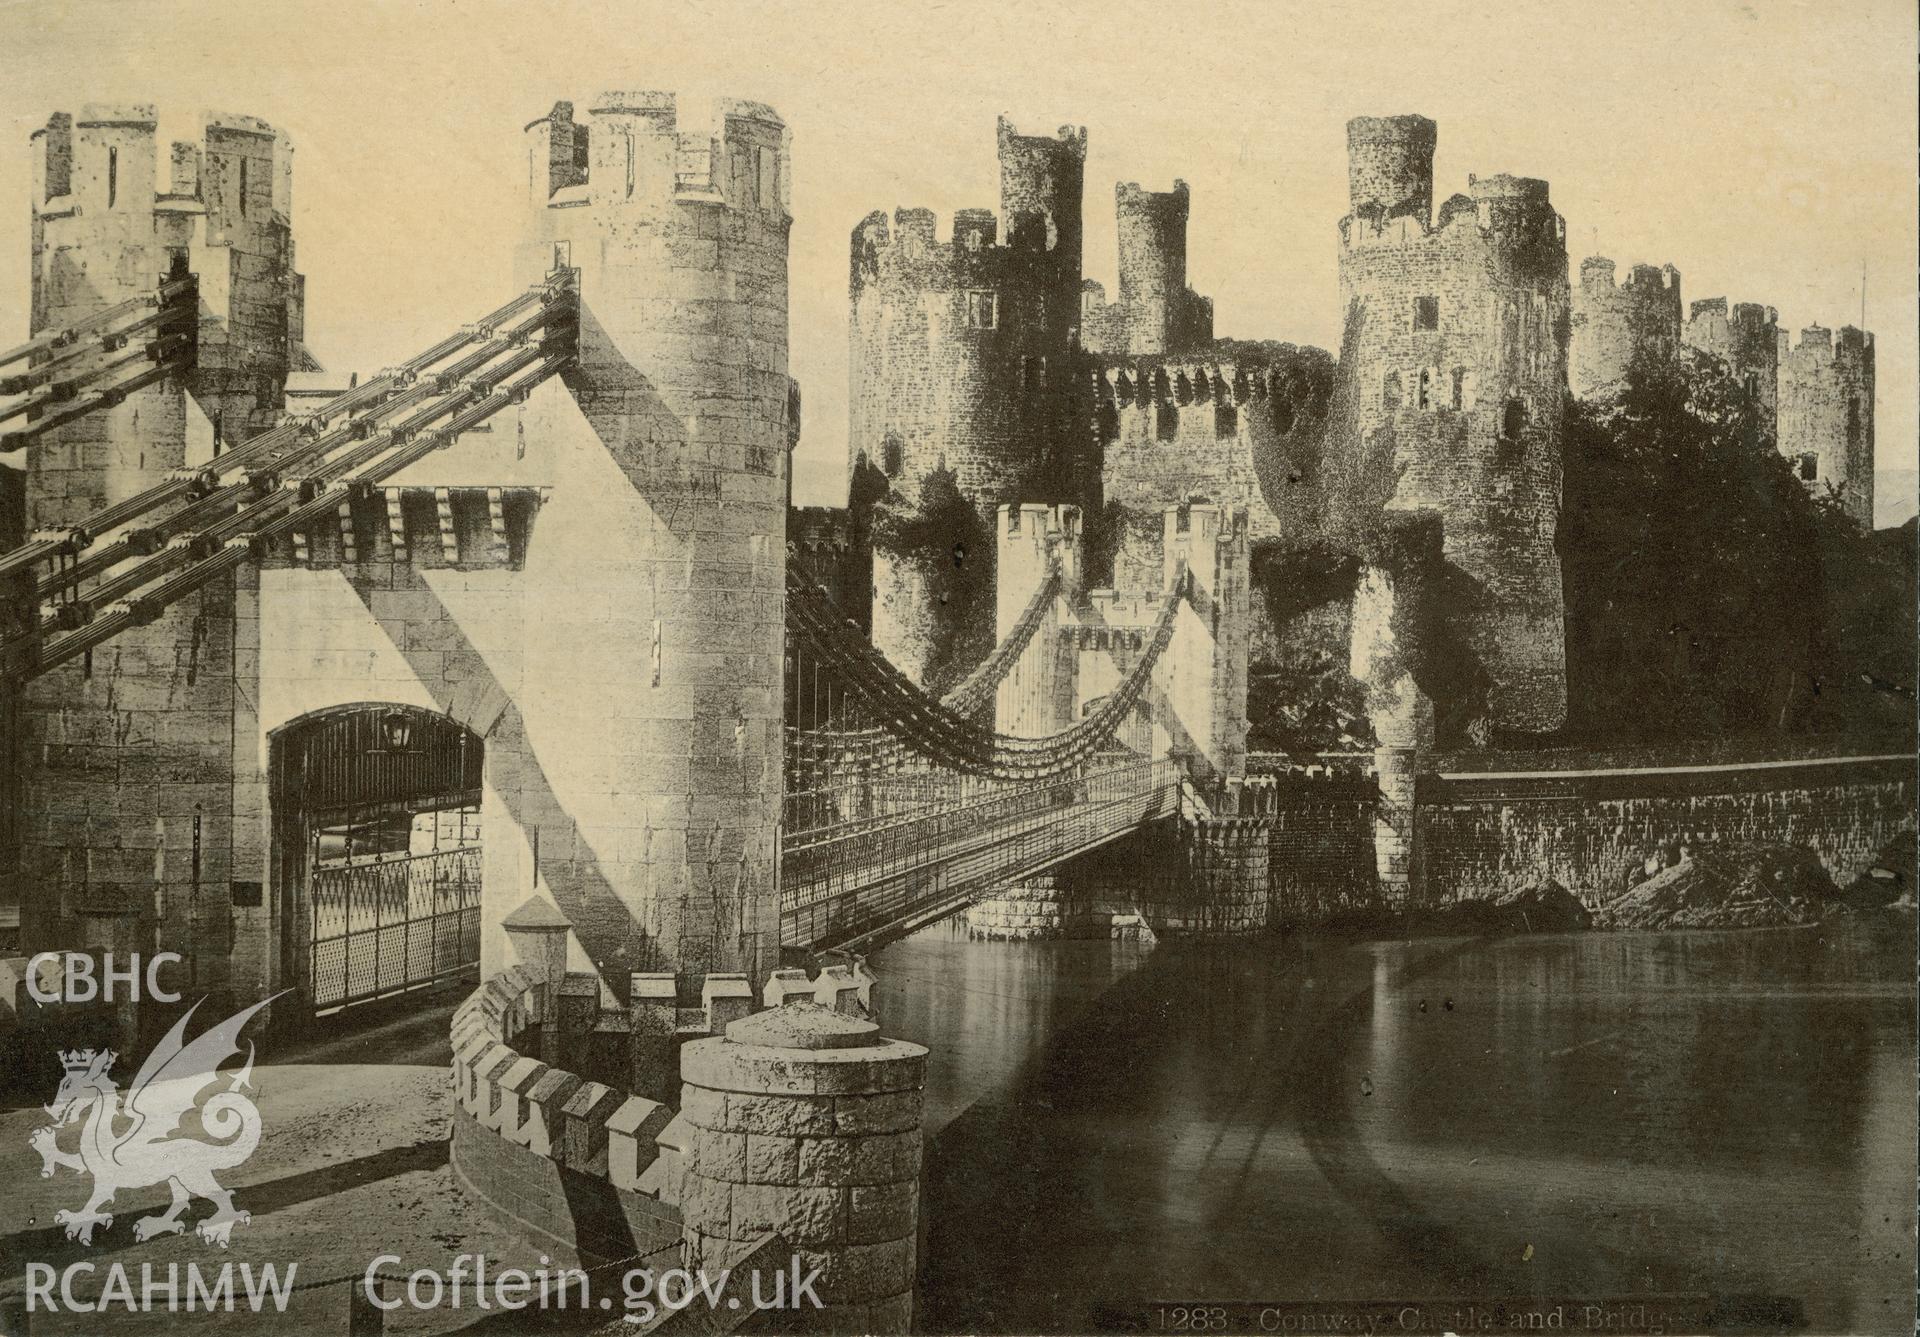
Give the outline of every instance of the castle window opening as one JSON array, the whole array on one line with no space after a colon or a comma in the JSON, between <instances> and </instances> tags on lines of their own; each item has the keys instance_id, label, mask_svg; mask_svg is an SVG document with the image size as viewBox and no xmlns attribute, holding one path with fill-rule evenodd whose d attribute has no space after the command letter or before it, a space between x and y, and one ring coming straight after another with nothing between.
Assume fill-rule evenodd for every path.
<instances>
[{"instance_id":1,"label":"castle window opening","mask_svg":"<svg viewBox=\"0 0 1920 1337\"><path fill-rule=\"evenodd\" d=\"M1757 399L1758 389L1758 376L1756 372L1749 370L1743 375L1743 383L1746 393L1750 399Z\"/></svg>"},{"instance_id":2,"label":"castle window opening","mask_svg":"<svg viewBox=\"0 0 1920 1337\"><path fill-rule=\"evenodd\" d=\"M571 268L571 241L555 241L553 251L552 269L557 270Z\"/></svg>"},{"instance_id":3,"label":"castle window opening","mask_svg":"<svg viewBox=\"0 0 1920 1337\"><path fill-rule=\"evenodd\" d=\"M1451 407L1455 410L1461 410L1464 406L1464 394L1465 370L1461 368L1454 368L1451 374Z\"/></svg>"},{"instance_id":4,"label":"castle window opening","mask_svg":"<svg viewBox=\"0 0 1920 1337\"><path fill-rule=\"evenodd\" d=\"M1383 387L1383 405L1390 411L1400 407L1402 396L1401 378L1398 372L1388 372L1385 377Z\"/></svg>"},{"instance_id":5,"label":"castle window opening","mask_svg":"<svg viewBox=\"0 0 1920 1337\"><path fill-rule=\"evenodd\" d=\"M1431 408L1431 372L1424 368L1419 371L1417 398L1417 405L1420 410L1427 410Z\"/></svg>"},{"instance_id":6,"label":"castle window opening","mask_svg":"<svg viewBox=\"0 0 1920 1337\"><path fill-rule=\"evenodd\" d=\"M1237 430L1238 409L1234 404L1222 400L1215 403L1214 425L1216 437L1225 438L1233 436Z\"/></svg>"},{"instance_id":7,"label":"castle window opening","mask_svg":"<svg viewBox=\"0 0 1920 1337\"><path fill-rule=\"evenodd\" d=\"M1178 409L1169 401L1162 399L1156 403L1156 438L1163 442L1174 440L1177 434L1178 424Z\"/></svg>"},{"instance_id":8,"label":"castle window opening","mask_svg":"<svg viewBox=\"0 0 1920 1337\"><path fill-rule=\"evenodd\" d=\"M1508 398L1503 410L1501 422L1501 438L1507 441L1517 441L1526 428L1528 415L1526 405L1518 398Z\"/></svg>"},{"instance_id":9,"label":"castle window opening","mask_svg":"<svg viewBox=\"0 0 1920 1337\"><path fill-rule=\"evenodd\" d=\"M108 197L107 203L110 209L114 207L117 199L117 176L118 154L117 148L110 148L108 155L108 168L107 175Z\"/></svg>"},{"instance_id":10,"label":"castle window opening","mask_svg":"<svg viewBox=\"0 0 1920 1337\"><path fill-rule=\"evenodd\" d=\"M1801 480L1807 482L1813 482L1818 480L1818 458L1816 453L1804 453L1799 457L1798 472Z\"/></svg>"},{"instance_id":11,"label":"castle window opening","mask_svg":"<svg viewBox=\"0 0 1920 1337\"><path fill-rule=\"evenodd\" d=\"M997 329L997 294L990 290L968 291L966 299L967 320L971 327L981 329Z\"/></svg>"},{"instance_id":12,"label":"castle window opening","mask_svg":"<svg viewBox=\"0 0 1920 1337\"><path fill-rule=\"evenodd\" d=\"M238 209L240 217L245 218L247 214L247 198L249 186L249 160L243 156L239 160L239 176Z\"/></svg>"},{"instance_id":13,"label":"castle window opening","mask_svg":"<svg viewBox=\"0 0 1920 1337\"><path fill-rule=\"evenodd\" d=\"M779 201L778 157L774 150L764 145L757 149L756 162L757 168L756 191L756 201L762 208L774 208Z\"/></svg>"},{"instance_id":14,"label":"castle window opening","mask_svg":"<svg viewBox=\"0 0 1920 1337\"><path fill-rule=\"evenodd\" d=\"M883 441L882 452L883 470L889 478L897 478L904 468L904 445L899 437L891 434Z\"/></svg>"},{"instance_id":15,"label":"castle window opening","mask_svg":"<svg viewBox=\"0 0 1920 1337\"><path fill-rule=\"evenodd\" d=\"M1438 329L1438 298L1433 296L1421 296L1414 299L1413 327L1414 331L1432 331Z\"/></svg>"}]
</instances>

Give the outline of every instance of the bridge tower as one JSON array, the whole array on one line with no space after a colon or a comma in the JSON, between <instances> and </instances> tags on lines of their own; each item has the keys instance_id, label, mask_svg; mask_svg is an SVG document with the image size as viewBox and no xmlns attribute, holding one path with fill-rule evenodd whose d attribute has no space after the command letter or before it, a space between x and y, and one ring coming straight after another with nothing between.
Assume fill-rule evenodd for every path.
<instances>
[{"instance_id":1,"label":"bridge tower","mask_svg":"<svg viewBox=\"0 0 1920 1337\"><path fill-rule=\"evenodd\" d=\"M557 267L578 272L580 316L578 370L534 393L524 413L527 436L550 454L554 482L526 560L524 687L488 742L489 793L518 791L514 819L486 817L490 833L518 827L519 841L489 842L484 898L483 968L489 975L512 962L500 923L538 886L572 923L578 945L616 995L672 996L697 1003L704 977L740 971L758 984L780 961L775 846L782 796L785 519L797 397L787 371L790 135L774 110L748 101L717 101L710 125L690 126L672 93L614 91L590 102L583 118L565 101L526 127L529 218L516 276L529 284Z\"/></svg>"},{"instance_id":2,"label":"bridge tower","mask_svg":"<svg viewBox=\"0 0 1920 1337\"><path fill-rule=\"evenodd\" d=\"M278 420L288 369L301 360L303 293L291 239L291 147L285 135L251 116L208 115L200 142L174 143L162 161L152 106L88 105L76 116L58 112L33 134L31 321L33 332L57 329L155 289L166 276L194 274L198 282L197 369L55 430L29 448L25 481L25 529L58 531L243 441ZM28 950L88 947L127 951L177 951L187 958L182 985L200 993L226 985L231 926L258 905L256 869L264 858L264 821L235 797L260 775L259 759L234 744L256 698L244 618L252 576L220 580L87 656L43 675L24 692L18 884L23 890L22 939Z\"/></svg>"}]
</instances>

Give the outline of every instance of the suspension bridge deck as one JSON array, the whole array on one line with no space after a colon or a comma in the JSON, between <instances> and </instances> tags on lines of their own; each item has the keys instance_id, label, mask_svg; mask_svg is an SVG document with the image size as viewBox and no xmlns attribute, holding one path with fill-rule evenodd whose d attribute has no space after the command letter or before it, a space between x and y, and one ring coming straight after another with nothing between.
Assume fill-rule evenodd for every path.
<instances>
[{"instance_id":1,"label":"suspension bridge deck","mask_svg":"<svg viewBox=\"0 0 1920 1337\"><path fill-rule=\"evenodd\" d=\"M1034 876L1177 809L1183 772L1178 760L1130 758L1091 763L1082 772L1044 781L1011 784L969 783L961 776L927 776L915 800L883 815L853 816L792 835L781 844L781 917L783 945L816 950L870 950L953 913L996 888Z\"/></svg>"}]
</instances>

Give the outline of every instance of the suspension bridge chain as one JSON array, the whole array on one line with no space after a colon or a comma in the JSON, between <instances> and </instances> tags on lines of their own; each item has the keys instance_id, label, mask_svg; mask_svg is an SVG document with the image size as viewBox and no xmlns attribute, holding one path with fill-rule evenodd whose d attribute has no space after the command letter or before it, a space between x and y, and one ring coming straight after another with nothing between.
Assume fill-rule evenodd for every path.
<instances>
[{"instance_id":1,"label":"suspension bridge chain","mask_svg":"<svg viewBox=\"0 0 1920 1337\"><path fill-rule=\"evenodd\" d=\"M0 451L20 450L47 432L97 410L118 404L132 393L189 369L194 361L198 305L197 284L192 275L169 279L150 293L122 302L59 330L47 331L0 354L0 369L27 362L27 369L0 376L0 401L0 425L27 417L25 424L0 430Z\"/></svg>"},{"instance_id":2,"label":"suspension bridge chain","mask_svg":"<svg viewBox=\"0 0 1920 1337\"><path fill-rule=\"evenodd\" d=\"M933 763L967 774L1002 780L1040 780L1066 775L1108 744L1137 705L1162 652L1172 640L1180 604L1192 598L1187 568L1179 565L1142 655L1094 712L1058 733L1037 737L1002 735L923 693L880 653L853 623L840 616L826 592L791 565L787 576L789 628L803 635L857 696L884 730Z\"/></svg>"},{"instance_id":3,"label":"suspension bridge chain","mask_svg":"<svg viewBox=\"0 0 1920 1337\"><path fill-rule=\"evenodd\" d=\"M877 725L860 729L788 728L788 763L790 776L808 775L810 782L796 787L812 789L811 780L824 771L828 778L847 770L868 777L901 772L911 765L911 756L903 742ZM953 713L975 719L992 705L995 693L1012 671L1041 625L1050 606L1064 589L1057 563L1051 566L1008 635L964 679L941 698L941 704Z\"/></svg>"},{"instance_id":4,"label":"suspension bridge chain","mask_svg":"<svg viewBox=\"0 0 1920 1337\"><path fill-rule=\"evenodd\" d=\"M32 595L51 602L31 629L0 642L7 678L32 678L89 650L129 627L151 622L165 608L215 579L265 555L276 538L333 514L342 502L398 473L526 395L574 359L577 307L572 271L558 272L452 336L303 416L294 417L241 446L93 515L67 532L43 535L0 557L0 578L48 562L32 584ZM167 507L175 507L143 526L127 526ZM112 540L81 557L100 535Z\"/></svg>"}]
</instances>

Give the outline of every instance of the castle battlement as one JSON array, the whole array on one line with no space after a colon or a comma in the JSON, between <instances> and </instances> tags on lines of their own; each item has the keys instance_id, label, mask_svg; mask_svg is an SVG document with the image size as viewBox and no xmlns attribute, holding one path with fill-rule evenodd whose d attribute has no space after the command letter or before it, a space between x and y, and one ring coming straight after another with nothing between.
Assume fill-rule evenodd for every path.
<instances>
[{"instance_id":1,"label":"castle battlement","mask_svg":"<svg viewBox=\"0 0 1920 1337\"><path fill-rule=\"evenodd\" d=\"M260 118L232 113L210 113L204 116L202 141L177 141L170 145L164 182L160 179L156 110L150 104L86 104L77 116L57 112L32 133L35 223L55 227L53 245L74 245L116 217L129 217L142 210L172 218L206 216L210 241L231 228L289 226L291 211L292 147L288 137ZM62 227L63 221L89 216L96 223Z\"/></svg>"},{"instance_id":2,"label":"castle battlement","mask_svg":"<svg viewBox=\"0 0 1920 1337\"><path fill-rule=\"evenodd\" d=\"M1495 240L1505 245L1537 243L1564 249L1565 221L1550 204L1549 182L1501 174L1490 177L1469 176L1469 191L1448 196L1431 222L1419 212L1382 213L1374 209L1350 214L1340 221L1341 243L1346 250L1416 248L1426 245L1450 249L1465 241L1472 245Z\"/></svg>"},{"instance_id":3,"label":"castle battlement","mask_svg":"<svg viewBox=\"0 0 1920 1337\"><path fill-rule=\"evenodd\" d=\"M1643 263L1633 265L1624 281L1616 284L1617 265L1612 259L1601 256L1592 256L1582 261L1580 272L1580 289L1595 293L1614 292L1668 296L1674 300L1677 315L1681 274L1672 264L1657 266Z\"/></svg>"},{"instance_id":4,"label":"castle battlement","mask_svg":"<svg viewBox=\"0 0 1920 1337\"><path fill-rule=\"evenodd\" d=\"M851 272L856 279L877 277L881 272L931 288L951 287L954 281L985 279L1026 272L1026 267L1009 263L1016 250L1000 233L998 216L989 208L968 208L955 211L950 229L942 236L941 219L932 209L902 206L891 217L879 209L866 216L852 233L853 261Z\"/></svg>"},{"instance_id":5,"label":"castle battlement","mask_svg":"<svg viewBox=\"0 0 1920 1337\"><path fill-rule=\"evenodd\" d=\"M1091 372L1094 393L1102 400L1145 407L1155 403L1189 404L1212 402L1236 406L1265 399L1284 377L1281 369L1264 364L1184 358L1140 357L1108 360Z\"/></svg>"},{"instance_id":6,"label":"castle battlement","mask_svg":"<svg viewBox=\"0 0 1920 1337\"><path fill-rule=\"evenodd\" d=\"M1579 283L1572 291L1572 333L1569 362L1569 385L1576 397L1587 397L1621 386L1636 363L1664 362L1674 356L1680 340L1682 304L1679 272L1673 265L1634 264L1623 282L1617 283L1615 261L1594 255L1581 262Z\"/></svg>"},{"instance_id":7,"label":"castle battlement","mask_svg":"<svg viewBox=\"0 0 1920 1337\"><path fill-rule=\"evenodd\" d=\"M1747 330L1776 326L1779 320L1776 308L1757 303L1743 302L1730 305L1725 296L1693 301L1689 307L1689 322L1724 320L1733 328Z\"/></svg>"},{"instance_id":8,"label":"castle battlement","mask_svg":"<svg viewBox=\"0 0 1920 1337\"><path fill-rule=\"evenodd\" d=\"M790 136L780 115L762 103L722 97L712 100L709 123L682 130L679 99L673 92L643 90L603 92L589 103L588 120L577 120L573 102L557 101L547 115L527 124L530 193L533 204L556 210L581 206L649 208L661 203L692 203L790 215Z\"/></svg>"},{"instance_id":9,"label":"castle battlement","mask_svg":"<svg viewBox=\"0 0 1920 1337\"><path fill-rule=\"evenodd\" d=\"M1872 334L1848 325L1837 331L1815 324L1802 330L1798 341L1783 352L1783 363L1789 358L1800 364L1838 362L1844 360L1872 360L1874 338Z\"/></svg>"}]
</instances>

